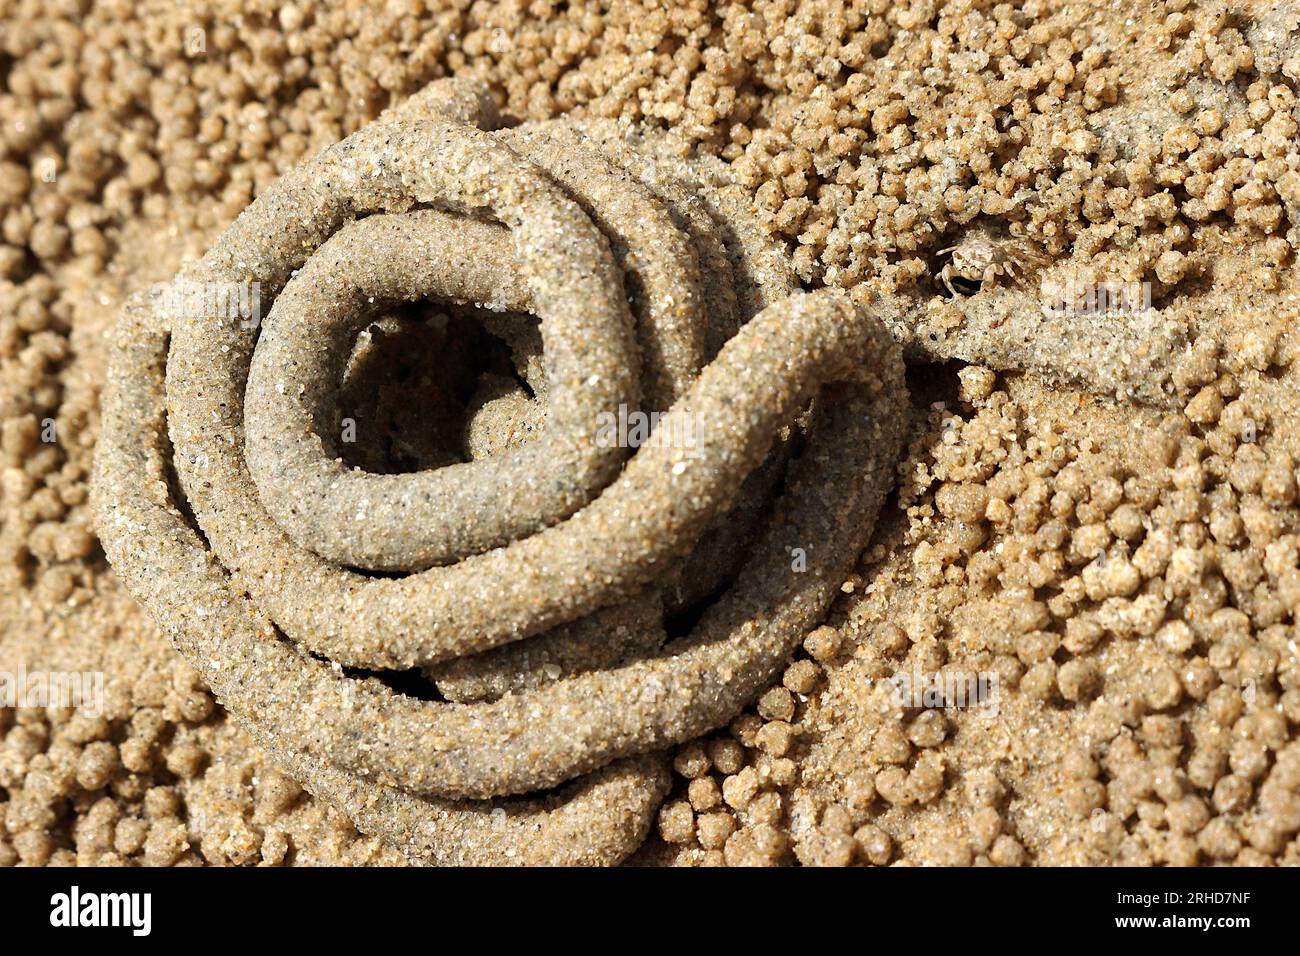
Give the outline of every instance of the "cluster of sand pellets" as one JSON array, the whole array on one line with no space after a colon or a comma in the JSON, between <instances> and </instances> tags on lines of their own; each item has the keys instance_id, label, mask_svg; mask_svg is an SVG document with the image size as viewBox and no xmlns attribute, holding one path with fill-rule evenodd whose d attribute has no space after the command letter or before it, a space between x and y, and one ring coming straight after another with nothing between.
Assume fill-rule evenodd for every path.
<instances>
[{"instance_id":1,"label":"cluster of sand pellets","mask_svg":"<svg viewBox=\"0 0 1300 956\"><path fill-rule=\"evenodd\" d=\"M607 860L653 817L638 864L1261 863L1295 861L1300 823L1295 626L1300 609L1300 375L1297 371L1300 11L1290 3L735 3L238 3L0 3L0 466L0 670L101 671L106 681L100 714L38 704L0 709L0 863L374 863L438 857L438 833L470 832L475 854L506 852L510 827L538 812L559 833L596 800L617 797ZM525 486L490 526L468 519L439 542L384 523L381 481L345 490L356 466L394 487L454 468L551 454L550 367L573 343L538 340L530 287L482 271L511 251L498 226L495 256L464 256L418 223L453 211L410 210L412 181L373 184L374 214L320 234L320 250L361 268L265 280L268 309L321 320L316 335L269 338L248 356L249 336L162 342L148 291L211 266L221 230L304 161L377 120L409 122L429 81L452 74L486 82L504 128L493 138L538 166L565 136L649 189L695 248L698 278L639 259L601 205L562 183L609 243L636 321L628 341L584 340L572 367L620 347L645 396L693 395L731 329L709 328L683 351L647 349L645 280L727 295L701 243L701 202L729 203L786 286L842 289L857 307L836 337L886 328L912 365L880 425L906 430L873 535L838 574L835 603L786 634L784 655L742 678L673 752L667 779L653 754L682 736L614 740L596 724L514 766L476 766L457 748L463 726L409 760L334 736L351 715L392 729L453 707L491 707L678 656L726 591L698 589L711 535L693 513L650 573L630 554L618 574L652 574L678 609L568 604L578 567L536 621L510 620L465 657L426 627L435 606L397 597L404 581L456 570L455 557L536 529L505 525L535 505L581 514L608 465L572 446L545 503ZM138 385L134 435L143 513L208 495L210 527L190 505L141 541L136 582L106 565L88 489L111 345L120 343L110 405ZM213 493L194 477L230 465L197 429L187 458L159 437L197 407L153 391L165 374L210 398L240 362L250 382L303 386L296 402L265 403L238 389L236 413L277 464ZM778 445L737 496L740 511L799 501L785 470L808 453L810 416L782 431L774 409L749 435ZM401 305L366 318L365 285L418 300L421 275L384 271L366 254L420 244L439 263L440 297L498 308ZM284 694L306 693L302 714L217 668L239 634L257 642L247 669L283 660ZM230 618L202 625L164 608L161 633L122 585L160 604L176 586L229 595ZM349 605L308 599L361 581L395 641L327 621ZM954 687L977 675L998 688L991 707L899 699L899 679ZM745 356L807 363L805 389L830 368L800 327ZM355 445L305 447L298 425L335 437L340 413L359 423ZM853 507L862 472L822 490L824 515ZM1139 308L1096 309L1091 290L1138 289ZM421 490L468 503L478 486L434 478ZM659 327L686 343L699 327L666 309ZM231 491L254 496L261 522L240 525ZM343 509L374 499L366 522L338 521ZM211 549L183 580L164 568ZM544 788L576 776L544 797L481 798ZM277 587L276 574L312 578L309 589ZM483 651L535 625L550 633ZM602 528L609 542L629 526L622 512ZM531 577L492 586L526 598ZM761 282L737 316L761 312ZM480 363L447 362L470 342ZM240 255L275 261L273 242ZM711 485L700 507L724 507ZM589 620L615 641L590 640Z\"/></svg>"}]
</instances>

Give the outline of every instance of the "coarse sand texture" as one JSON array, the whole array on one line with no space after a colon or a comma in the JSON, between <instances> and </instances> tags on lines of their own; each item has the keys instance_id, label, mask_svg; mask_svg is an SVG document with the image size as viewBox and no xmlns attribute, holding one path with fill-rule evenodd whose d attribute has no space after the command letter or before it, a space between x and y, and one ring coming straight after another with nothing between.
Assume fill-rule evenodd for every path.
<instances>
[{"instance_id":1,"label":"coarse sand texture","mask_svg":"<svg viewBox=\"0 0 1300 956\"><path fill-rule=\"evenodd\" d=\"M1300 4L774 0L740 3L158 2L0 2L0 688L67 673L98 678L96 700L0 700L0 864L1181 865L1300 863L1300 280Z\"/></svg>"}]
</instances>

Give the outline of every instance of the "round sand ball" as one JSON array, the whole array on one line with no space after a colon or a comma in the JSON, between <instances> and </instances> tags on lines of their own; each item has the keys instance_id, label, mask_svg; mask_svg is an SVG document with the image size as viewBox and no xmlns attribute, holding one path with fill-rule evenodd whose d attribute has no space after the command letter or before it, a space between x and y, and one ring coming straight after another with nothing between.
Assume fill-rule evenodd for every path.
<instances>
[{"instance_id":1,"label":"round sand ball","mask_svg":"<svg viewBox=\"0 0 1300 956\"><path fill-rule=\"evenodd\" d=\"M889 835L877 825L868 824L859 828L854 832L853 839L858 851L864 859L877 866L884 866L889 862L893 848L893 842Z\"/></svg>"},{"instance_id":2,"label":"round sand ball","mask_svg":"<svg viewBox=\"0 0 1300 956\"><path fill-rule=\"evenodd\" d=\"M270 867L281 866L286 862L290 848L290 840L288 835L284 830L277 827L267 829L263 836L261 848L261 864Z\"/></svg>"},{"instance_id":3,"label":"round sand ball","mask_svg":"<svg viewBox=\"0 0 1300 956\"><path fill-rule=\"evenodd\" d=\"M141 851L147 837L150 826L147 820L135 817L128 817L119 821L114 831L113 846L117 853L125 857L131 856Z\"/></svg>"},{"instance_id":4,"label":"round sand ball","mask_svg":"<svg viewBox=\"0 0 1300 956\"><path fill-rule=\"evenodd\" d=\"M993 392L996 385L996 374L992 369L974 365L968 365L958 370L959 388L959 399L965 403L974 405L985 401Z\"/></svg>"},{"instance_id":5,"label":"round sand ball","mask_svg":"<svg viewBox=\"0 0 1300 956\"><path fill-rule=\"evenodd\" d=\"M718 738L709 742L707 749L709 759L714 767L721 773L725 775L737 774L744 766L746 761L744 747L737 740L730 738Z\"/></svg>"},{"instance_id":6,"label":"round sand ball","mask_svg":"<svg viewBox=\"0 0 1300 956\"><path fill-rule=\"evenodd\" d=\"M795 712L795 701L790 691L783 686L771 688L760 697L757 706L758 714L768 721L789 721L793 719Z\"/></svg>"},{"instance_id":7,"label":"round sand ball","mask_svg":"<svg viewBox=\"0 0 1300 956\"><path fill-rule=\"evenodd\" d=\"M762 719L755 714L746 712L740 715L732 721L729 728L733 738L745 747L750 748L756 747L756 737L763 724Z\"/></svg>"},{"instance_id":8,"label":"round sand ball","mask_svg":"<svg viewBox=\"0 0 1300 956\"><path fill-rule=\"evenodd\" d=\"M774 757L763 753L756 762L755 767L761 785L767 787L788 788L794 785L799 779L799 766L791 757Z\"/></svg>"},{"instance_id":9,"label":"round sand ball","mask_svg":"<svg viewBox=\"0 0 1300 956\"><path fill-rule=\"evenodd\" d=\"M728 866L771 866L778 865L789 850L789 837L776 827L761 824L754 827L738 830L728 840L724 851Z\"/></svg>"},{"instance_id":10,"label":"round sand ball","mask_svg":"<svg viewBox=\"0 0 1300 956\"><path fill-rule=\"evenodd\" d=\"M1101 624L1091 617L1076 616L1066 621L1065 635L1062 641L1062 646L1072 654L1083 654L1095 647L1105 633Z\"/></svg>"},{"instance_id":11,"label":"round sand ball","mask_svg":"<svg viewBox=\"0 0 1300 956\"><path fill-rule=\"evenodd\" d=\"M144 804L145 814L147 818L154 821L170 817L179 817L181 809L181 800L175 788L167 786L154 786L147 791L144 798Z\"/></svg>"},{"instance_id":12,"label":"round sand ball","mask_svg":"<svg viewBox=\"0 0 1300 956\"><path fill-rule=\"evenodd\" d=\"M261 771L254 779L256 798L257 818L265 821L269 821L286 813L298 802L304 791L300 784L286 775L269 768Z\"/></svg>"},{"instance_id":13,"label":"round sand ball","mask_svg":"<svg viewBox=\"0 0 1300 956\"><path fill-rule=\"evenodd\" d=\"M107 786L121 765L117 748L111 743L99 741L89 744L83 751L77 766L77 783L86 790L95 791Z\"/></svg>"},{"instance_id":14,"label":"round sand ball","mask_svg":"<svg viewBox=\"0 0 1300 956\"><path fill-rule=\"evenodd\" d=\"M892 622L884 624L873 633L872 641L886 657L898 657L907 651L911 643L905 631L898 625Z\"/></svg>"},{"instance_id":15,"label":"round sand ball","mask_svg":"<svg viewBox=\"0 0 1300 956\"><path fill-rule=\"evenodd\" d=\"M1169 865L1187 867L1198 865L1200 850L1195 840L1190 837L1171 833L1166 839L1163 846L1165 860Z\"/></svg>"},{"instance_id":16,"label":"round sand ball","mask_svg":"<svg viewBox=\"0 0 1300 956\"><path fill-rule=\"evenodd\" d=\"M100 741L108 739L112 732L112 726L108 719L102 716L92 718L77 714L64 727L61 734L63 738L77 744L84 744L94 741Z\"/></svg>"},{"instance_id":17,"label":"round sand ball","mask_svg":"<svg viewBox=\"0 0 1300 956\"><path fill-rule=\"evenodd\" d=\"M1187 274L1188 264L1186 257L1181 253L1173 250L1169 250L1161 254L1156 264L1156 276L1163 283L1167 285L1175 285Z\"/></svg>"},{"instance_id":18,"label":"round sand ball","mask_svg":"<svg viewBox=\"0 0 1300 956\"><path fill-rule=\"evenodd\" d=\"M227 859L235 866L250 866L260 861L261 855L262 838L261 834L242 824L234 826L222 846L222 850Z\"/></svg>"},{"instance_id":19,"label":"round sand ball","mask_svg":"<svg viewBox=\"0 0 1300 956\"><path fill-rule=\"evenodd\" d=\"M1051 698L1057 690L1057 667L1053 661L1048 660L1033 665L1025 673L1020 682L1020 690L1034 700L1045 701Z\"/></svg>"},{"instance_id":20,"label":"round sand ball","mask_svg":"<svg viewBox=\"0 0 1300 956\"><path fill-rule=\"evenodd\" d=\"M783 676L783 686L793 693L805 696L812 694L816 688L821 676L821 668L811 660L801 659L794 662L787 668Z\"/></svg>"},{"instance_id":21,"label":"round sand ball","mask_svg":"<svg viewBox=\"0 0 1300 956\"><path fill-rule=\"evenodd\" d=\"M1028 861L1028 856L1023 846L1014 838L1005 834L996 838L989 854L990 861L996 866L1011 867L1024 866Z\"/></svg>"},{"instance_id":22,"label":"round sand ball","mask_svg":"<svg viewBox=\"0 0 1300 956\"><path fill-rule=\"evenodd\" d=\"M168 749L165 760L166 767L172 773L184 779L191 779L195 777L201 772L207 756L203 749L193 743L175 743Z\"/></svg>"},{"instance_id":23,"label":"round sand ball","mask_svg":"<svg viewBox=\"0 0 1300 956\"><path fill-rule=\"evenodd\" d=\"M908 775L906 784L911 800L922 805L934 800L943 792L945 785L945 771L941 759L935 756L936 751L925 751Z\"/></svg>"},{"instance_id":24,"label":"round sand ball","mask_svg":"<svg viewBox=\"0 0 1300 956\"><path fill-rule=\"evenodd\" d=\"M784 757L790 750L795 740L796 734L793 726L783 720L774 720L765 724L756 737L756 742L759 748L766 754L773 757Z\"/></svg>"},{"instance_id":25,"label":"round sand ball","mask_svg":"<svg viewBox=\"0 0 1300 956\"><path fill-rule=\"evenodd\" d=\"M736 822L731 813L724 811L718 811L700 815L696 822L697 835L701 846L708 850L718 850L723 849L727 841L736 829Z\"/></svg>"},{"instance_id":26,"label":"round sand ball","mask_svg":"<svg viewBox=\"0 0 1300 956\"><path fill-rule=\"evenodd\" d=\"M1149 676L1146 682L1145 700L1152 710L1159 711L1167 710L1177 706L1182 697L1183 687L1176 672L1166 667L1157 670Z\"/></svg>"},{"instance_id":27,"label":"round sand ball","mask_svg":"<svg viewBox=\"0 0 1300 956\"><path fill-rule=\"evenodd\" d=\"M770 790L759 794L751 802L746 810L746 820L749 825L754 826L761 824L776 826L781 823L784 810L784 803L781 793L775 790Z\"/></svg>"},{"instance_id":28,"label":"round sand ball","mask_svg":"<svg viewBox=\"0 0 1300 956\"><path fill-rule=\"evenodd\" d=\"M996 837L1002 832L1002 820L1001 815L996 809L989 807L980 807L970 813L966 821L968 834L973 848L978 852L987 853L991 848Z\"/></svg>"},{"instance_id":29,"label":"round sand ball","mask_svg":"<svg viewBox=\"0 0 1300 956\"><path fill-rule=\"evenodd\" d=\"M968 799L977 806L997 806L1006 794L1006 787L998 778L994 771L985 768L976 770L967 775L964 782L964 789Z\"/></svg>"},{"instance_id":30,"label":"round sand ball","mask_svg":"<svg viewBox=\"0 0 1300 956\"><path fill-rule=\"evenodd\" d=\"M78 853L92 858L110 849L114 841L115 827L121 818L121 810L113 799L106 796L95 801L88 811L77 822L74 834L75 845Z\"/></svg>"},{"instance_id":31,"label":"round sand ball","mask_svg":"<svg viewBox=\"0 0 1300 956\"><path fill-rule=\"evenodd\" d=\"M673 760L673 768L680 775L688 779L697 779L708 773L710 768L710 759L703 744L697 741L693 741L678 748Z\"/></svg>"},{"instance_id":32,"label":"round sand ball","mask_svg":"<svg viewBox=\"0 0 1300 956\"><path fill-rule=\"evenodd\" d=\"M183 720L188 723L195 724L201 723L209 718L212 714L215 702L209 693L200 689L193 689L180 700L179 711Z\"/></svg>"},{"instance_id":33,"label":"round sand ball","mask_svg":"<svg viewBox=\"0 0 1300 956\"><path fill-rule=\"evenodd\" d=\"M1087 660L1075 658L1060 666L1057 673L1057 683L1063 698L1075 704L1095 697L1100 691L1102 686L1102 676L1094 664Z\"/></svg>"},{"instance_id":34,"label":"round sand ball","mask_svg":"<svg viewBox=\"0 0 1300 956\"><path fill-rule=\"evenodd\" d=\"M153 765L154 749L149 743L138 738L130 738L123 742L120 748L120 755L123 767L134 773L144 774L149 772Z\"/></svg>"},{"instance_id":35,"label":"round sand ball","mask_svg":"<svg viewBox=\"0 0 1300 956\"><path fill-rule=\"evenodd\" d=\"M840 652L842 645L842 639L840 633L834 627L822 626L811 632L804 640L804 648L815 662L826 663L832 661Z\"/></svg>"},{"instance_id":36,"label":"round sand ball","mask_svg":"<svg viewBox=\"0 0 1300 956\"><path fill-rule=\"evenodd\" d=\"M853 829L852 815L841 804L831 804L823 810L819 828L828 833L837 833L850 834Z\"/></svg>"},{"instance_id":37,"label":"round sand ball","mask_svg":"<svg viewBox=\"0 0 1300 956\"><path fill-rule=\"evenodd\" d=\"M722 800L721 790L716 780L710 776L705 776L691 781L687 791L690 804L698 812L703 812L715 809L721 804Z\"/></svg>"},{"instance_id":38,"label":"round sand ball","mask_svg":"<svg viewBox=\"0 0 1300 956\"><path fill-rule=\"evenodd\" d=\"M1099 765L1084 748L1074 748L1069 751L1062 763L1062 770L1066 777L1073 780L1087 780L1096 779L1100 771Z\"/></svg>"},{"instance_id":39,"label":"round sand ball","mask_svg":"<svg viewBox=\"0 0 1300 956\"><path fill-rule=\"evenodd\" d=\"M984 520L990 496L987 487L981 484L950 484L942 486L936 494L935 501L940 513L949 518L968 523L974 523Z\"/></svg>"},{"instance_id":40,"label":"round sand ball","mask_svg":"<svg viewBox=\"0 0 1300 956\"><path fill-rule=\"evenodd\" d=\"M1076 780L1066 788L1065 797L1065 804L1076 817L1082 818L1105 805L1106 801L1106 786L1097 780L1086 779Z\"/></svg>"},{"instance_id":41,"label":"round sand ball","mask_svg":"<svg viewBox=\"0 0 1300 956\"><path fill-rule=\"evenodd\" d=\"M1234 859L1242 849L1243 843L1240 835L1229 819L1224 816L1218 816L1206 824L1200 831L1197 837L1197 844L1200 851L1213 860L1226 861Z\"/></svg>"},{"instance_id":42,"label":"round sand ball","mask_svg":"<svg viewBox=\"0 0 1300 956\"><path fill-rule=\"evenodd\" d=\"M722 785L723 798L727 805L737 810L744 810L756 796L759 790L759 782L757 774L753 767L745 767L740 771L725 778Z\"/></svg>"},{"instance_id":43,"label":"round sand ball","mask_svg":"<svg viewBox=\"0 0 1300 956\"><path fill-rule=\"evenodd\" d=\"M805 865L819 867L847 867L852 863L856 846L854 838L846 833L830 833L817 829L800 846L799 859Z\"/></svg>"},{"instance_id":44,"label":"round sand ball","mask_svg":"<svg viewBox=\"0 0 1300 956\"><path fill-rule=\"evenodd\" d=\"M947 720L942 713L936 710L926 710L913 719L908 728L907 736L911 743L920 748L928 748L935 747L942 743L947 734L948 726Z\"/></svg>"},{"instance_id":45,"label":"round sand ball","mask_svg":"<svg viewBox=\"0 0 1300 956\"><path fill-rule=\"evenodd\" d=\"M876 774L875 781L877 792L888 803L896 807L906 807L915 802L914 795L908 790L908 773L903 767L891 766L883 769Z\"/></svg>"},{"instance_id":46,"label":"round sand ball","mask_svg":"<svg viewBox=\"0 0 1300 956\"><path fill-rule=\"evenodd\" d=\"M31 867L38 867L47 865L55 849L53 839L48 832L33 830L28 830L12 836L12 843L22 864Z\"/></svg>"},{"instance_id":47,"label":"round sand ball","mask_svg":"<svg viewBox=\"0 0 1300 956\"><path fill-rule=\"evenodd\" d=\"M910 742L900 726L893 724L888 724L877 731L873 743L873 755L875 759L883 763L896 765L905 763L911 755L912 749Z\"/></svg>"},{"instance_id":48,"label":"round sand ball","mask_svg":"<svg viewBox=\"0 0 1300 956\"><path fill-rule=\"evenodd\" d=\"M170 866L175 864L189 848L188 835L184 824L177 818L162 818L152 822L144 846L144 861L146 866Z\"/></svg>"},{"instance_id":49,"label":"round sand ball","mask_svg":"<svg viewBox=\"0 0 1300 956\"><path fill-rule=\"evenodd\" d=\"M1210 813L1204 802L1197 795L1189 794L1170 806L1165 815L1171 829L1181 834L1195 834L1209 822Z\"/></svg>"},{"instance_id":50,"label":"round sand ball","mask_svg":"<svg viewBox=\"0 0 1300 956\"><path fill-rule=\"evenodd\" d=\"M658 817L658 825L660 836L667 842L673 844L683 844L691 842L695 839L695 815L689 803L680 800L667 803L661 808Z\"/></svg>"},{"instance_id":51,"label":"round sand ball","mask_svg":"<svg viewBox=\"0 0 1300 956\"><path fill-rule=\"evenodd\" d=\"M860 823L866 819L876 795L874 775L869 769L860 767L850 772L845 778L843 787L845 807L854 821Z\"/></svg>"}]
</instances>

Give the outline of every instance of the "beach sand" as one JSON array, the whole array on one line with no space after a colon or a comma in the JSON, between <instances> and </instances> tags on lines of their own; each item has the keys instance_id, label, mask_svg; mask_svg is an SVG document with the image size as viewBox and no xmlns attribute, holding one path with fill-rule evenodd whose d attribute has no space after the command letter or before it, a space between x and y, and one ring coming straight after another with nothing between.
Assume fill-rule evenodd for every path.
<instances>
[{"instance_id":1,"label":"beach sand","mask_svg":"<svg viewBox=\"0 0 1300 956\"><path fill-rule=\"evenodd\" d=\"M485 82L505 126L601 131L709 182L690 191L737 203L753 242L769 243L803 289L833 289L903 347L907 402L887 419L903 436L871 540L836 582L837 599L766 681L735 674L738 715L696 741L660 736L648 764L590 775L637 806L611 855L649 865L1284 864L1300 856L1300 651L1300 289L1294 263L1300 243L1300 4L831 3L825 0L724 5L607 3L7 3L0 19L7 78L0 117L0 674L102 673L103 708L0 707L0 864L395 864L438 860L436 839L414 849L388 825L405 811L384 803L349 821L348 796L221 706L238 688L175 633L179 654L107 562L89 489L110 357L126 302L202 259L238 214L284 175L446 75ZM551 396L531 345L461 309L409 305L378 317L352 355L340 391L365 427L344 460L394 474L445 463L450 435L479 460L544 432L534 396ZM489 701L507 690L536 691L565 670L549 659L528 678L514 659L487 671L432 664L447 700ZM393 782L475 799L551 786L546 774L486 785L417 760ZM546 860L543 843L497 830L475 863ZM439 377L429 367L468 336L481 359ZM663 637L636 633L648 617L629 609L628 661ZM389 562L431 564L438 542L425 542ZM851 496L852 477L824 491L828 514ZM673 394L672 354L646 380ZM1096 307L1097 289L1135 291L1109 311ZM159 562L158 600L181 592ZM176 383L202 392L204 364ZM756 345L740 365L782 358ZM791 353L812 340L792 321ZM322 729L317 754L341 757ZM606 747L596 763L636 751ZM394 525L394 548L414 547Z\"/></svg>"}]
</instances>

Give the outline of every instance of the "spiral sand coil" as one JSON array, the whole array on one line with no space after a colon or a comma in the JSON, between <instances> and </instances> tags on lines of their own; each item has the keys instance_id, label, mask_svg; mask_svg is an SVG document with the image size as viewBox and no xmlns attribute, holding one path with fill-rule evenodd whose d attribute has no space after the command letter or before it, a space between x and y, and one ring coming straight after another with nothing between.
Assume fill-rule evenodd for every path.
<instances>
[{"instance_id":1,"label":"spiral sand coil","mask_svg":"<svg viewBox=\"0 0 1300 956\"><path fill-rule=\"evenodd\" d=\"M434 863L617 863L638 846L668 785L662 750L727 722L771 681L824 610L865 543L893 473L905 395L897 347L885 329L838 294L797 292L791 272L729 199L705 181L678 182L610 127L552 123L497 132L487 97L468 83L436 85L288 175L260 197L177 283L256 283L272 302L259 331L207 314L172 314L144 295L127 305L110 378L94 488L105 549L118 572L228 708L293 776L417 860ZM488 308L518 358L520 376L544 366L533 407L541 424L533 439L447 468L392 475L355 471L339 460L336 388L354 342L380 304L428 298ZM691 447L650 441L633 450L600 439L601 415L625 407L657 411L665 434L695 435ZM430 677L441 699L425 700L391 689L380 673L418 669ZM722 587L686 634L669 637L666 617ZM814 412L798 442L786 431L811 401ZM541 319L537 342L523 312Z\"/></svg>"}]
</instances>

